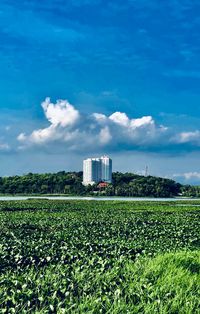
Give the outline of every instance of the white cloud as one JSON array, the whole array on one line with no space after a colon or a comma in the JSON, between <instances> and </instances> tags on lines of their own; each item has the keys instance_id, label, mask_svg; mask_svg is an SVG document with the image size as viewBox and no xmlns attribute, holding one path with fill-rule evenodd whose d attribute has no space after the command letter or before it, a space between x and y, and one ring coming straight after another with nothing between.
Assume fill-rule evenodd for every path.
<instances>
[{"instance_id":1,"label":"white cloud","mask_svg":"<svg viewBox=\"0 0 200 314\"><path fill-rule=\"evenodd\" d=\"M129 120L128 116L124 113L118 112L117 112L113 113L113 114L109 116L109 119L113 121L113 122L123 126L125 127L129 126L130 121Z\"/></svg>"},{"instance_id":2,"label":"white cloud","mask_svg":"<svg viewBox=\"0 0 200 314\"><path fill-rule=\"evenodd\" d=\"M50 123L50 126L46 128L34 130L29 136L24 133L19 134L17 138L21 143L28 144L29 146L35 144L47 144L50 142L54 142L59 140L68 141L74 138L74 131L68 132L75 126L78 121L80 117L79 111L74 108L68 101L64 100L57 100L56 104L51 103L50 98L46 98L44 102L43 101L41 105L44 111L45 116Z\"/></svg>"},{"instance_id":3,"label":"white cloud","mask_svg":"<svg viewBox=\"0 0 200 314\"><path fill-rule=\"evenodd\" d=\"M144 116L144 117L136 119L132 119L131 122L131 127L135 129L135 128L147 126L153 126L154 128L155 124L155 123L152 117L150 116Z\"/></svg>"},{"instance_id":4,"label":"white cloud","mask_svg":"<svg viewBox=\"0 0 200 314\"><path fill-rule=\"evenodd\" d=\"M94 113L92 116L96 121L101 122L105 122L107 118L106 115L99 113Z\"/></svg>"},{"instance_id":5,"label":"white cloud","mask_svg":"<svg viewBox=\"0 0 200 314\"><path fill-rule=\"evenodd\" d=\"M50 98L46 98L44 102L41 104L45 115L50 124L49 127L34 130L30 135L26 135L23 131L17 138L23 147L35 145L48 145L54 142L61 142L67 144L68 149L84 149L93 147L97 149L103 146L109 145L109 148L117 147L117 145L129 146L134 148L141 145L151 145L157 143L159 138L166 130L161 126L157 125L151 116L145 116L140 118L132 119L129 118L126 113L116 112L108 116L101 113L95 113L91 115L81 115L77 109L66 100L58 100L55 104L50 101Z\"/></svg>"},{"instance_id":6,"label":"white cloud","mask_svg":"<svg viewBox=\"0 0 200 314\"><path fill-rule=\"evenodd\" d=\"M188 143L195 143L196 145L200 145L200 131L198 130L197 130L193 132L182 132L176 135L173 140L177 143L183 144Z\"/></svg>"},{"instance_id":7,"label":"white cloud","mask_svg":"<svg viewBox=\"0 0 200 314\"><path fill-rule=\"evenodd\" d=\"M63 127L71 126L75 124L79 118L79 113L68 101L64 100L57 100L56 104L54 104L50 102L50 98L46 98L44 102L42 103L42 107L44 111L45 115L48 120L52 125L57 126L59 125Z\"/></svg>"},{"instance_id":8,"label":"white cloud","mask_svg":"<svg viewBox=\"0 0 200 314\"><path fill-rule=\"evenodd\" d=\"M56 139L59 139L60 136L56 129L54 125L52 125L47 128L42 129L34 130L30 136L28 136L24 133L19 134L18 138L17 136L18 141L23 142L29 141L31 143L40 144L47 143Z\"/></svg>"},{"instance_id":9,"label":"white cloud","mask_svg":"<svg viewBox=\"0 0 200 314\"><path fill-rule=\"evenodd\" d=\"M81 150L90 149L95 150L102 149L103 145L110 150L114 149L128 149L152 149L160 150L164 148L176 145L179 147L186 144L193 145L196 147L200 147L200 131L175 133L172 129L157 123L152 116L146 116L134 118L129 118L126 113L117 111L108 116L101 113L93 113L92 115L82 114L72 105L66 100L58 100L55 104L50 101L47 97L41 105L44 111L46 118L49 122L49 127L37 129L28 135L23 132L18 135L17 139L21 144L20 148L24 148L35 145L48 146L52 143L56 143L71 150Z\"/></svg>"},{"instance_id":10,"label":"white cloud","mask_svg":"<svg viewBox=\"0 0 200 314\"><path fill-rule=\"evenodd\" d=\"M25 133L21 133L17 136L17 140L22 142L26 140L27 137L26 137Z\"/></svg>"},{"instance_id":11,"label":"white cloud","mask_svg":"<svg viewBox=\"0 0 200 314\"><path fill-rule=\"evenodd\" d=\"M101 129L99 136L99 137L101 144L108 144L112 139L112 134L111 136L110 131L107 125L106 127L102 128L104 129Z\"/></svg>"},{"instance_id":12,"label":"white cloud","mask_svg":"<svg viewBox=\"0 0 200 314\"><path fill-rule=\"evenodd\" d=\"M50 127L33 131L32 136L32 141L36 143L43 143L51 141L52 139L55 140L55 139L60 137L59 136L58 132L56 132L56 128L52 124Z\"/></svg>"}]
</instances>

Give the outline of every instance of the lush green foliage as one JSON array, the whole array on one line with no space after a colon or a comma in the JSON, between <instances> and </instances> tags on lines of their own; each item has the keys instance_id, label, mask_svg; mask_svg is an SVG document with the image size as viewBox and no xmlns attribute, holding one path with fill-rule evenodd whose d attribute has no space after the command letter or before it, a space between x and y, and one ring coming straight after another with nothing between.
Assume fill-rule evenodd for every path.
<instances>
[{"instance_id":1,"label":"lush green foliage","mask_svg":"<svg viewBox=\"0 0 200 314\"><path fill-rule=\"evenodd\" d=\"M113 173L113 183L104 189L98 189L98 185L84 187L82 184L82 172L73 172L69 173L65 172L61 172L54 174L30 174L22 176L6 177L0 179L0 193L16 194L18 193L31 194L35 193L36 194L69 194L82 195L91 194L123 196L137 196L166 197L177 196L180 192L181 185L172 180L149 176L145 177L130 173L123 174L118 172Z\"/></svg>"},{"instance_id":2,"label":"lush green foliage","mask_svg":"<svg viewBox=\"0 0 200 314\"><path fill-rule=\"evenodd\" d=\"M198 313L198 295L197 284L199 277L199 252L159 256L152 260L148 260L155 255L182 250L199 251L200 241L199 236L200 218L200 212L198 207L181 206L180 202L176 203L121 202L65 201L32 200L20 202L0 202L0 222L1 226L0 235L0 311L7 313L143 313Z\"/></svg>"},{"instance_id":3,"label":"lush green foliage","mask_svg":"<svg viewBox=\"0 0 200 314\"><path fill-rule=\"evenodd\" d=\"M180 189L181 185L172 180L157 177L149 176L146 177L137 175L130 173L126 173L124 174L117 172L113 174L113 191L114 191L113 195L126 196L135 196L140 197L144 196L157 197L171 197L176 196L180 193Z\"/></svg>"},{"instance_id":4,"label":"lush green foliage","mask_svg":"<svg viewBox=\"0 0 200 314\"><path fill-rule=\"evenodd\" d=\"M82 184L82 172L74 172L68 173L64 172L59 172L55 174L34 174L30 173L26 175L22 176L4 177L0 179L0 193L6 193L10 194L25 193L30 194L39 193L43 194L52 193L75 193L81 194L81 192L85 190Z\"/></svg>"},{"instance_id":5,"label":"lush green foliage","mask_svg":"<svg viewBox=\"0 0 200 314\"><path fill-rule=\"evenodd\" d=\"M182 185L181 188L181 193L183 196L194 197L200 197L200 186L183 185Z\"/></svg>"}]
</instances>

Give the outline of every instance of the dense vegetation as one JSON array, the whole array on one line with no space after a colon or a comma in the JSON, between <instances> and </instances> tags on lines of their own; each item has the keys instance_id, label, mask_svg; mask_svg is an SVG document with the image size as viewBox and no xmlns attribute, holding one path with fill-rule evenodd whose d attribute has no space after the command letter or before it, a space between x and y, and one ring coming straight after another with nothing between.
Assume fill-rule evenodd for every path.
<instances>
[{"instance_id":1,"label":"dense vegetation","mask_svg":"<svg viewBox=\"0 0 200 314\"><path fill-rule=\"evenodd\" d=\"M113 183L102 189L98 188L98 185L84 187L82 184L82 172L59 172L55 174L33 174L31 173L27 175L21 176L6 177L0 178L0 194L55 194L91 195L95 194L113 196L133 196L140 197L144 196L157 197L171 197L179 195L181 193L182 189L181 185L173 180L149 176L145 177L130 173L123 174L118 172L113 173ZM188 189L184 189L185 195Z\"/></svg>"},{"instance_id":2,"label":"dense vegetation","mask_svg":"<svg viewBox=\"0 0 200 314\"><path fill-rule=\"evenodd\" d=\"M200 242L199 236L200 216L199 203L172 202L166 203L155 202L79 201L65 201L31 200L30 201L0 202L0 280L1 284L0 293L0 313L135 313L177 313L197 314L200 296L198 291L200 263L200 256L199 252Z\"/></svg>"}]
</instances>

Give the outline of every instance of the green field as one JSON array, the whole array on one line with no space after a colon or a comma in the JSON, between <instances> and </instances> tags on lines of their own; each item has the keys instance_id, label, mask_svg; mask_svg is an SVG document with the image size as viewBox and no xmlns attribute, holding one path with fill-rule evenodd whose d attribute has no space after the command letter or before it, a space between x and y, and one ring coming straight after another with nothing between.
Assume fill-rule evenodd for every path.
<instances>
[{"instance_id":1,"label":"green field","mask_svg":"<svg viewBox=\"0 0 200 314\"><path fill-rule=\"evenodd\" d=\"M162 203L158 202L86 201L68 201L30 200L21 201L0 202L0 313L122 313L183 313L188 314L199 313L200 251L200 207L197 201L186 202L182 201Z\"/></svg>"}]
</instances>

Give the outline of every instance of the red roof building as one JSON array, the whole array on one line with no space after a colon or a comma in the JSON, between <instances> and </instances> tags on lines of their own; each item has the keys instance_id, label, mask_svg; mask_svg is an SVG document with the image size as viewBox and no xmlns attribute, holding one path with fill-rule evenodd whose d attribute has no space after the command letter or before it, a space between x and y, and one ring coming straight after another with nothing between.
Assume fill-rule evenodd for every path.
<instances>
[{"instance_id":1,"label":"red roof building","mask_svg":"<svg viewBox=\"0 0 200 314\"><path fill-rule=\"evenodd\" d=\"M104 182L100 182L98 185L98 188L101 188L99 189L104 188L108 186L108 183Z\"/></svg>"}]
</instances>

